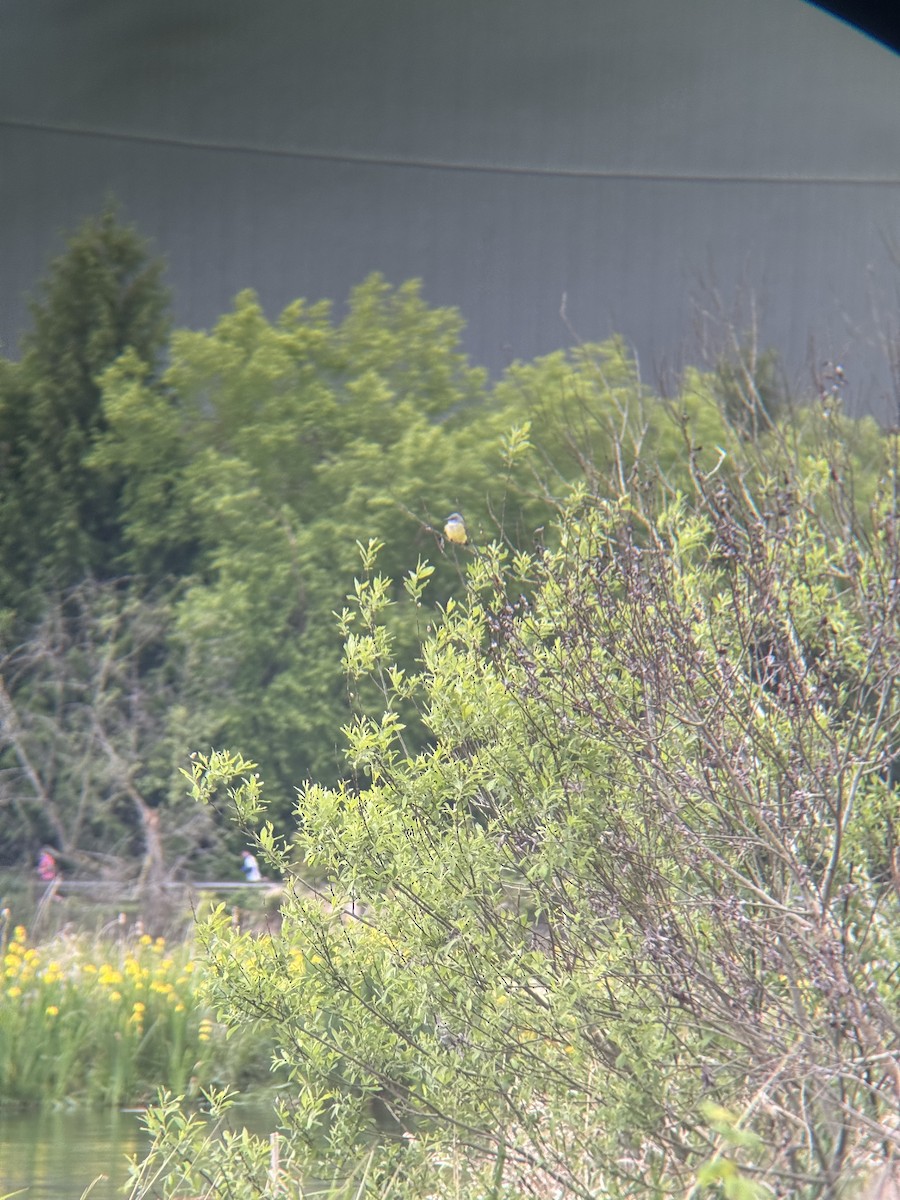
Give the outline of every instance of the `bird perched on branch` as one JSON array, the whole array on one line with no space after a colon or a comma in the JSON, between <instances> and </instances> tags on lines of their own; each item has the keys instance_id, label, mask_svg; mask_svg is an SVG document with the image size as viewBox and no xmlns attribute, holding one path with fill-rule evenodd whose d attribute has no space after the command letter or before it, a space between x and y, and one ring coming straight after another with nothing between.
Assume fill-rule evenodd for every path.
<instances>
[{"instance_id":1,"label":"bird perched on branch","mask_svg":"<svg viewBox=\"0 0 900 1200\"><path fill-rule=\"evenodd\" d=\"M435 1029L439 1043L446 1049L454 1049L461 1053L463 1048L469 1044L468 1038L463 1034L454 1033L441 1015L436 1015L435 1020Z\"/></svg>"},{"instance_id":2,"label":"bird perched on branch","mask_svg":"<svg viewBox=\"0 0 900 1200\"><path fill-rule=\"evenodd\" d=\"M449 541L459 545L466 545L469 540L465 522L461 514L454 512L448 517L444 527L444 532L446 537Z\"/></svg>"}]
</instances>

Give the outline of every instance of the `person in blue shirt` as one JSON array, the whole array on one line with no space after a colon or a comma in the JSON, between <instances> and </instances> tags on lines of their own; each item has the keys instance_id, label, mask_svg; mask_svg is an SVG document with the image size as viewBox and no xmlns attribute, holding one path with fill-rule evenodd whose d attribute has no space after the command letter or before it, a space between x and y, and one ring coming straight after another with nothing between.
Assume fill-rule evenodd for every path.
<instances>
[{"instance_id":1,"label":"person in blue shirt","mask_svg":"<svg viewBox=\"0 0 900 1200\"><path fill-rule=\"evenodd\" d=\"M257 860L250 851L246 849L242 851L242 860L241 869L245 876L246 882L260 882L262 878Z\"/></svg>"}]
</instances>

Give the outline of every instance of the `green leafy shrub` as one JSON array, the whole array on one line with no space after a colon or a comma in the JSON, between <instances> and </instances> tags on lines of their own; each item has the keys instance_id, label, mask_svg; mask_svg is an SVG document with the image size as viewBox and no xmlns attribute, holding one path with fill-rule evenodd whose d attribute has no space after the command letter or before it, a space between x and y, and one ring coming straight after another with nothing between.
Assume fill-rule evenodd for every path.
<instances>
[{"instance_id":1,"label":"green leafy shrub","mask_svg":"<svg viewBox=\"0 0 900 1200\"><path fill-rule=\"evenodd\" d=\"M839 437L829 444L826 417L818 453L792 454L783 440L744 465L722 454L702 468L687 438L685 487L677 491L647 468L632 475L630 490L580 486L562 508L555 543L526 556L494 543L471 551L465 602L449 601L422 649L418 673L396 667L388 628L392 589L375 574L375 545L364 550L364 570L342 619L350 687L363 676L381 681L383 706L347 724L349 764L366 786L303 787L291 845L273 836L253 766L233 755L196 756L190 777L197 800L230 800L272 865L290 877L297 852L329 882L315 895L297 879L285 903L282 937L266 941L235 933L222 913L200 935L213 964L211 997L228 1028L268 1024L293 1084L280 1109L287 1149L279 1168L293 1176L346 1171L366 1159L365 1189L376 1196L391 1183L412 1196L761 1194L824 1195L897 1151L900 1085L896 1067L898 878L893 766L900 743L896 443L887 438L862 512ZM206 1197L233 1195L236 1159L228 1144L206 1145ZM425 751L406 746L399 702L414 703L431 739ZM422 563L407 579L407 603L418 604L430 570ZM178 1139L170 1125L155 1153Z\"/></svg>"}]
</instances>

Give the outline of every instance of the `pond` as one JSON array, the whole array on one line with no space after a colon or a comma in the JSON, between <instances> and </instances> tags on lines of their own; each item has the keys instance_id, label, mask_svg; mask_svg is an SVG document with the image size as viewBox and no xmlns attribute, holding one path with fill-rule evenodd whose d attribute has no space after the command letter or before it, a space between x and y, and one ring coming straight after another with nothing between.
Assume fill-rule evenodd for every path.
<instances>
[{"instance_id":1,"label":"pond","mask_svg":"<svg viewBox=\"0 0 900 1200\"><path fill-rule=\"evenodd\" d=\"M122 1188L128 1178L128 1158L142 1153L148 1141L139 1112L23 1112L5 1113L0 1110L0 1197L20 1189L24 1200L77 1200L91 1184L90 1200L122 1200Z\"/></svg>"},{"instance_id":2,"label":"pond","mask_svg":"<svg viewBox=\"0 0 900 1200\"><path fill-rule=\"evenodd\" d=\"M142 1156L149 1145L140 1110L33 1112L5 1112L0 1108L0 1200L12 1193L21 1194L23 1200L79 1200L87 1188L90 1200L122 1200L129 1175L129 1159ZM272 1102L256 1097L252 1102L236 1106L231 1114L230 1126L236 1129L247 1128L254 1134L267 1135L275 1125Z\"/></svg>"}]
</instances>

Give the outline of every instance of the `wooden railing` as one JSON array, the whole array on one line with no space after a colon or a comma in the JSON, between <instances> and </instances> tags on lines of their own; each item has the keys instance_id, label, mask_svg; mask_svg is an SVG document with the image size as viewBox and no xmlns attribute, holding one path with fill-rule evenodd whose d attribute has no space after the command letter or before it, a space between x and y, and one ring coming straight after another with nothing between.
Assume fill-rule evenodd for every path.
<instances>
[{"instance_id":1,"label":"wooden railing","mask_svg":"<svg viewBox=\"0 0 900 1200\"><path fill-rule=\"evenodd\" d=\"M120 894L124 898L134 898L153 886L166 890L192 892L213 891L219 892L238 891L281 891L283 886L280 882L266 880L254 882L228 880L222 881L197 881L193 880L167 881L154 885L108 880L73 880L59 879L47 885L48 890L55 888L57 894L63 895L81 893L102 892L105 900L113 898L109 893Z\"/></svg>"},{"instance_id":2,"label":"wooden railing","mask_svg":"<svg viewBox=\"0 0 900 1200\"><path fill-rule=\"evenodd\" d=\"M285 886L279 881L240 882L233 880L172 880L149 885L138 880L64 879L44 882L33 878L14 881L19 884L0 893L0 906L8 910L7 919L23 924L30 930L43 933L70 924L88 929L102 924L104 929L144 922L155 927L179 927L201 908L205 898L228 899L236 923L243 921L249 913L276 915Z\"/></svg>"}]
</instances>

